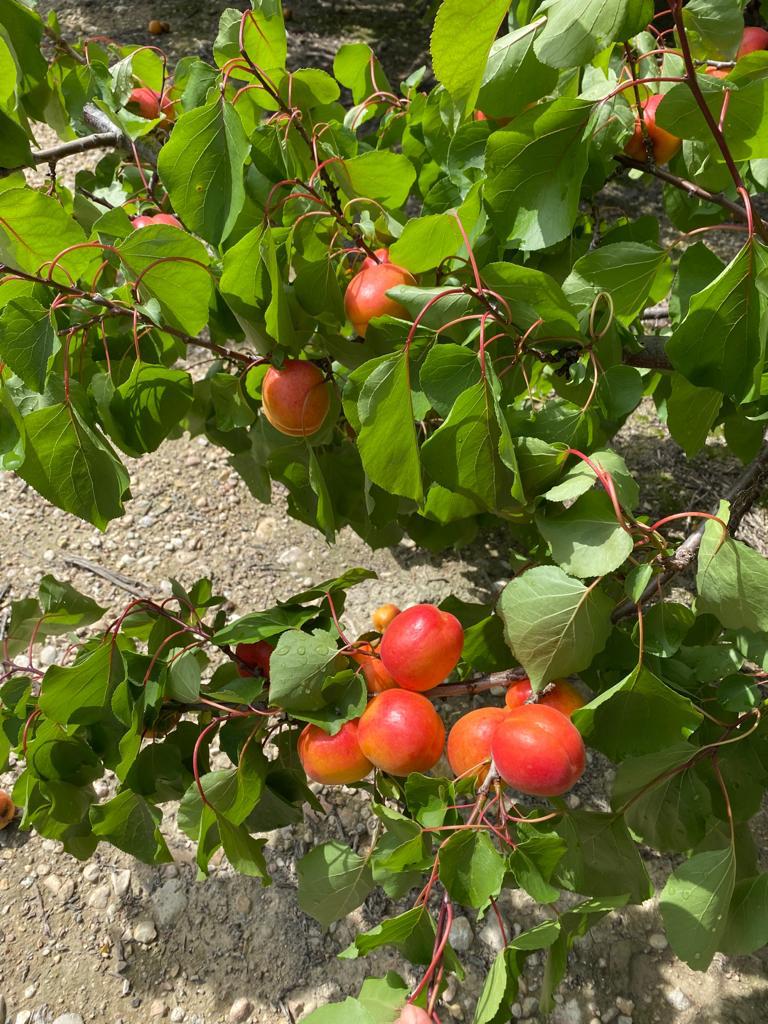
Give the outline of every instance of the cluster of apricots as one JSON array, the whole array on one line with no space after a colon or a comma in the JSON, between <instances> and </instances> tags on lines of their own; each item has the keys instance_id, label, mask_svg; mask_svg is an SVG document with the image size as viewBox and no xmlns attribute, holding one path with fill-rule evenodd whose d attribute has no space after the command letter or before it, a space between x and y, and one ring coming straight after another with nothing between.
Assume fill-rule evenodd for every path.
<instances>
[{"instance_id":1,"label":"cluster of apricots","mask_svg":"<svg viewBox=\"0 0 768 1024\"><path fill-rule=\"evenodd\" d=\"M401 612L393 605L384 605L373 613L374 626L383 634L379 644L361 640L349 654L363 673L371 699L361 717L345 723L334 736L311 724L302 729L297 751L308 777L323 784L348 784L363 780L374 767L397 777L430 770L437 764L447 744L443 721L425 693L439 685L458 664L464 641L463 629L455 617L431 604L420 604ZM571 788L580 777L585 767L585 749L580 735L569 719L570 714L585 703L580 692L566 680L560 680L534 704L529 680L523 678L508 688L504 707L484 707L466 713L454 724L448 737L446 755L456 777L473 777L478 784L485 778L492 757L501 779L521 793L539 796L558 796ZM260 648L260 664L256 666L256 645L238 645L237 656L267 676L268 658Z\"/></svg>"}]
</instances>

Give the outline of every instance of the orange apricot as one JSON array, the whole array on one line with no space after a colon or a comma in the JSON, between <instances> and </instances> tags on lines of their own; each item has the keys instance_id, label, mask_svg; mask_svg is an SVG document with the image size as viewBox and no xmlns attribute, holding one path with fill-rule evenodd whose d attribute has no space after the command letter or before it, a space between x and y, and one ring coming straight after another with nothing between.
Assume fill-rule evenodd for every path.
<instances>
[{"instance_id":1,"label":"orange apricot","mask_svg":"<svg viewBox=\"0 0 768 1024\"><path fill-rule=\"evenodd\" d=\"M385 603L374 610L371 616L373 627L379 632L383 633L397 615L400 614L400 608L392 603Z\"/></svg>"},{"instance_id":2,"label":"orange apricot","mask_svg":"<svg viewBox=\"0 0 768 1024\"><path fill-rule=\"evenodd\" d=\"M493 759L500 776L508 785L522 793L537 796L557 796L569 790L582 775L585 767L585 749L580 733L566 716L553 708L536 704L527 704L508 711L504 720L498 727L492 739L491 750Z\"/></svg>"},{"instance_id":3,"label":"orange apricot","mask_svg":"<svg viewBox=\"0 0 768 1024\"><path fill-rule=\"evenodd\" d=\"M366 682L368 693L378 693L394 688L398 685L386 669L370 643L366 643L349 652L350 658L360 665Z\"/></svg>"},{"instance_id":4,"label":"orange apricot","mask_svg":"<svg viewBox=\"0 0 768 1024\"><path fill-rule=\"evenodd\" d=\"M464 639L463 627L452 614L443 611L431 604L419 604L407 609L396 616L384 633L380 649L381 658L387 670L400 686L408 690L427 691L442 682L455 668L461 655Z\"/></svg>"},{"instance_id":5,"label":"orange apricot","mask_svg":"<svg viewBox=\"0 0 768 1024\"><path fill-rule=\"evenodd\" d=\"M487 763L490 759L492 740L496 730L508 713L505 708L490 706L475 709L459 718L449 732L446 753L452 770L457 777L472 774L479 779L484 778L487 773Z\"/></svg>"},{"instance_id":6,"label":"orange apricot","mask_svg":"<svg viewBox=\"0 0 768 1024\"><path fill-rule=\"evenodd\" d=\"M11 798L7 792L0 790L0 830L5 829L14 819L16 812L16 808Z\"/></svg>"},{"instance_id":7,"label":"orange apricot","mask_svg":"<svg viewBox=\"0 0 768 1024\"><path fill-rule=\"evenodd\" d=\"M237 643L235 650L236 657L244 664L238 664L237 669L239 675L244 678L259 674L269 680L271 654L275 645L266 640L262 640L254 643Z\"/></svg>"},{"instance_id":8,"label":"orange apricot","mask_svg":"<svg viewBox=\"0 0 768 1024\"><path fill-rule=\"evenodd\" d=\"M330 393L322 371L314 363L302 360L290 359L284 362L281 368L270 367L262 382L262 405L265 416L275 429L289 436L308 436L317 432L324 422L330 407Z\"/></svg>"},{"instance_id":9,"label":"orange apricot","mask_svg":"<svg viewBox=\"0 0 768 1024\"><path fill-rule=\"evenodd\" d=\"M354 719L343 724L340 730L334 735L330 735L315 725L309 724L303 730L298 741L298 754L307 776L319 783L331 785L353 783L361 780L369 774L373 767L370 761L364 756L359 743L359 719Z\"/></svg>"},{"instance_id":10,"label":"orange apricot","mask_svg":"<svg viewBox=\"0 0 768 1024\"><path fill-rule=\"evenodd\" d=\"M407 317L407 312L403 306L386 294L389 289L405 284L416 285L415 279L408 270L390 262L387 250L376 250L381 262L377 263L368 257L362 268L350 281L345 294L345 309L347 318L353 325L358 335L364 336L371 318L387 315L398 317Z\"/></svg>"},{"instance_id":11,"label":"orange apricot","mask_svg":"<svg viewBox=\"0 0 768 1024\"><path fill-rule=\"evenodd\" d=\"M578 689L566 679L554 680L554 689L539 697L535 703L552 707L569 717L576 710L584 706L586 702ZM513 684L508 688L505 699L506 706L511 709L521 706L531 697L532 691L530 680L526 677Z\"/></svg>"},{"instance_id":12,"label":"orange apricot","mask_svg":"<svg viewBox=\"0 0 768 1024\"><path fill-rule=\"evenodd\" d=\"M358 734L360 747L364 755L378 768L393 775L405 776L413 772L425 772L434 767L441 755L445 740L445 730L442 720L429 700L420 694L398 688L380 693L370 701L360 720Z\"/></svg>"},{"instance_id":13,"label":"orange apricot","mask_svg":"<svg viewBox=\"0 0 768 1024\"><path fill-rule=\"evenodd\" d=\"M645 123L648 136L651 141L655 164L665 164L674 156L681 146L681 140L665 130L657 126L656 119L658 108L664 98L662 94L653 94L641 103L642 116ZM632 158L643 163L647 162L647 156L644 137L640 120L640 116L636 115L634 132L625 147L625 153Z\"/></svg>"}]
</instances>

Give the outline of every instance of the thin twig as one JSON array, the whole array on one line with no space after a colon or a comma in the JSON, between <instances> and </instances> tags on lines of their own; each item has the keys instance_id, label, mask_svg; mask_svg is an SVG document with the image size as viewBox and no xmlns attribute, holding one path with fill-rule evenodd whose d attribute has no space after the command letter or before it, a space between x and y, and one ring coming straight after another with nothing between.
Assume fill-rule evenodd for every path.
<instances>
[{"instance_id":1,"label":"thin twig","mask_svg":"<svg viewBox=\"0 0 768 1024\"><path fill-rule=\"evenodd\" d=\"M152 593L148 586L131 580L122 574L117 573L96 564L78 555L64 555L63 560L66 564L86 571L111 583L115 586L138 598L150 598Z\"/></svg>"}]
</instances>

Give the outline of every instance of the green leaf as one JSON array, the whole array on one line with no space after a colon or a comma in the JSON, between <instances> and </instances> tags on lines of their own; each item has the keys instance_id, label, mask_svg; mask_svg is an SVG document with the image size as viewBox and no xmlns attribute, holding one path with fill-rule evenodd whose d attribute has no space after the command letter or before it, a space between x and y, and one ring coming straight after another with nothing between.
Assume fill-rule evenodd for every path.
<instances>
[{"instance_id":1,"label":"green leaf","mask_svg":"<svg viewBox=\"0 0 768 1024\"><path fill-rule=\"evenodd\" d=\"M553 559L565 570L576 577L590 577L606 575L621 566L633 550L634 542L631 534L620 526L608 495L595 490L591 490L581 496L570 508L536 515L536 521L540 532L550 546Z\"/></svg>"},{"instance_id":2,"label":"green leaf","mask_svg":"<svg viewBox=\"0 0 768 1024\"><path fill-rule=\"evenodd\" d=\"M507 641L514 655L523 666L537 692L549 680L576 672L588 666L595 655L602 650L612 628L610 618L613 601L595 584L587 587L558 568L551 566L539 566L525 572L507 584L500 597L498 612L504 623Z\"/></svg>"},{"instance_id":3,"label":"green leaf","mask_svg":"<svg viewBox=\"0 0 768 1024\"><path fill-rule=\"evenodd\" d=\"M476 353L470 349L453 343L433 345L429 350L422 364L419 377L419 384L432 406L443 418L447 417L462 393L480 381L481 375L479 361Z\"/></svg>"},{"instance_id":4,"label":"green leaf","mask_svg":"<svg viewBox=\"0 0 768 1024\"><path fill-rule=\"evenodd\" d=\"M490 134L486 157L487 178L484 194L499 233L525 250L536 250L555 244L570 233L577 215L582 178L586 170L588 147L583 143L593 104L582 100L564 97L521 114L507 129Z\"/></svg>"},{"instance_id":5,"label":"green leaf","mask_svg":"<svg viewBox=\"0 0 768 1024\"><path fill-rule=\"evenodd\" d=\"M245 825L234 825L224 817L219 815L216 819L223 848L228 860L235 870L242 874L252 877L260 878L265 886L271 882L266 862L264 858L263 849L267 842L266 838L257 839L250 835Z\"/></svg>"},{"instance_id":6,"label":"green leaf","mask_svg":"<svg viewBox=\"0 0 768 1024\"><path fill-rule=\"evenodd\" d=\"M128 488L128 477L123 467L101 436L85 423L72 405L56 404L41 408L24 417L25 443L25 460L16 472L44 497L59 507L103 529L109 521L123 514L123 501Z\"/></svg>"},{"instance_id":7,"label":"green leaf","mask_svg":"<svg viewBox=\"0 0 768 1024\"><path fill-rule=\"evenodd\" d=\"M614 451L607 450L590 453L589 457L600 469L610 473L620 504L627 509L635 509L639 500L639 488L627 467L625 460ZM581 459L564 474L556 485L545 492L544 496L547 500L555 502L565 502L579 497L593 486L597 478L592 468Z\"/></svg>"},{"instance_id":8,"label":"green leaf","mask_svg":"<svg viewBox=\"0 0 768 1024\"><path fill-rule=\"evenodd\" d=\"M723 541L723 529L717 522L709 520L706 526L699 551L696 584L699 595L696 608L699 613L711 612L727 628L764 632L768 629L768 560L744 543L729 537ZM727 521L729 504L721 501L719 517Z\"/></svg>"},{"instance_id":9,"label":"green leaf","mask_svg":"<svg viewBox=\"0 0 768 1024\"><path fill-rule=\"evenodd\" d=\"M136 456L156 450L172 431L177 428L191 406L193 399L193 382L188 372L136 361L133 365L128 379L116 389L110 403L111 423L120 431L114 438L127 453Z\"/></svg>"},{"instance_id":10,"label":"green leaf","mask_svg":"<svg viewBox=\"0 0 768 1024\"><path fill-rule=\"evenodd\" d=\"M0 357L30 389L42 393L44 389L50 360L60 347L56 329L56 320L53 311L46 308L32 297L12 300L5 306L0 317Z\"/></svg>"},{"instance_id":11,"label":"green leaf","mask_svg":"<svg viewBox=\"0 0 768 1024\"><path fill-rule=\"evenodd\" d=\"M512 263L505 262L490 264L483 268L482 275L487 286L498 292L510 305L512 320L521 328L530 329L538 320L544 320L536 329L533 336L537 338L559 337L572 338L578 344L581 331L576 312L557 281L547 273L529 266L522 266Z\"/></svg>"},{"instance_id":12,"label":"green leaf","mask_svg":"<svg viewBox=\"0 0 768 1024\"><path fill-rule=\"evenodd\" d=\"M5 638L11 658L26 648L33 635L39 643L47 636L61 635L96 622L106 610L90 598L76 591L70 584L60 581L47 573L40 582L38 594L39 603L32 598L12 603L10 621Z\"/></svg>"},{"instance_id":13,"label":"green leaf","mask_svg":"<svg viewBox=\"0 0 768 1024\"><path fill-rule=\"evenodd\" d=\"M326 926L343 917L362 904L373 887L373 879L368 862L342 843L331 841L322 844L305 855L297 864L298 880L298 899L301 909Z\"/></svg>"},{"instance_id":14,"label":"green leaf","mask_svg":"<svg viewBox=\"0 0 768 1024\"><path fill-rule=\"evenodd\" d=\"M768 325L761 315L757 280L768 268L765 246L751 239L715 280L691 299L687 316L673 333L666 347L666 351L675 368L695 386L712 388L741 400L750 392L761 369L765 354L765 342Z\"/></svg>"},{"instance_id":15,"label":"green leaf","mask_svg":"<svg viewBox=\"0 0 768 1024\"><path fill-rule=\"evenodd\" d=\"M163 184L169 193L173 207L188 228L213 244L218 244L229 235L243 206L245 195L243 179L243 169L249 146L239 117L234 107L215 94L206 105L182 114L174 127L169 140L161 150L158 160L158 170Z\"/></svg>"},{"instance_id":16,"label":"green leaf","mask_svg":"<svg viewBox=\"0 0 768 1024\"><path fill-rule=\"evenodd\" d=\"M419 273L436 267L445 259L456 254L462 246L461 232L456 218L447 214L436 214L408 220L400 237L390 248L390 258L393 263L404 266L413 273Z\"/></svg>"},{"instance_id":17,"label":"green leaf","mask_svg":"<svg viewBox=\"0 0 768 1024\"><path fill-rule=\"evenodd\" d=\"M694 969L707 970L726 930L729 908L734 891L736 866L733 848L729 845L726 849L712 850L696 854L674 871L670 876L660 896L660 909L670 944L676 955Z\"/></svg>"},{"instance_id":18,"label":"green leaf","mask_svg":"<svg viewBox=\"0 0 768 1024\"><path fill-rule=\"evenodd\" d=\"M208 324L209 308L213 293L213 283L208 268L210 261L208 254L202 243L171 225L150 224L134 232L118 246L119 255L135 280L140 280L139 295L143 302L154 299L158 302L165 318L170 325L190 335L196 335Z\"/></svg>"},{"instance_id":19,"label":"green leaf","mask_svg":"<svg viewBox=\"0 0 768 1024\"><path fill-rule=\"evenodd\" d=\"M567 843L567 849L557 868L556 876L565 887L586 895L612 897L619 893L627 893L632 902L641 903L650 897L653 890L644 864L622 817L612 814L583 811L568 812L555 829Z\"/></svg>"},{"instance_id":20,"label":"green leaf","mask_svg":"<svg viewBox=\"0 0 768 1024\"><path fill-rule=\"evenodd\" d=\"M587 741L616 762L628 756L635 756L660 750L685 738L698 727L702 720L702 715L689 699L667 686L645 666L641 664L626 677L573 714L573 721Z\"/></svg>"},{"instance_id":21,"label":"green leaf","mask_svg":"<svg viewBox=\"0 0 768 1024\"><path fill-rule=\"evenodd\" d=\"M281 0L254 0L243 30L244 49L252 61L266 73L285 69L287 44ZM241 58L239 39L243 11L227 7L222 13L217 37L214 44L214 56L219 66L223 66L229 60Z\"/></svg>"},{"instance_id":22,"label":"green leaf","mask_svg":"<svg viewBox=\"0 0 768 1024\"><path fill-rule=\"evenodd\" d=\"M44 678L38 706L50 720L61 724L101 721L108 706L112 690L124 677L125 668L119 648L107 639L87 656L72 667L51 666L47 671Z\"/></svg>"},{"instance_id":23,"label":"green leaf","mask_svg":"<svg viewBox=\"0 0 768 1024\"><path fill-rule=\"evenodd\" d=\"M405 155L387 150L373 150L345 160L342 164L332 164L330 169L340 178L344 191L351 195L377 200L386 206L397 208L405 202L416 179L416 169Z\"/></svg>"},{"instance_id":24,"label":"green leaf","mask_svg":"<svg viewBox=\"0 0 768 1024\"><path fill-rule=\"evenodd\" d=\"M707 387L696 387L680 374L674 373L670 374L671 393L667 401L667 423L671 436L682 447L689 458L696 454L704 445L711 429L717 418L723 401L723 391Z\"/></svg>"},{"instance_id":25,"label":"green leaf","mask_svg":"<svg viewBox=\"0 0 768 1024\"><path fill-rule=\"evenodd\" d=\"M368 1010L359 1000L349 997L342 1002L329 1004L319 1007L308 1015L302 1018L302 1024L374 1024L374 1019ZM385 1024L390 1024L389 1019Z\"/></svg>"},{"instance_id":26,"label":"green leaf","mask_svg":"<svg viewBox=\"0 0 768 1024\"><path fill-rule=\"evenodd\" d=\"M173 858L159 829L162 818L162 812L148 803L144 798L130 791L125 791L105 803L90 807L90 818L93 834L145 863L154 864L171 862Z\"/></svg>"},{"instance_id":27,"label":"green leaf","mask_svg":"<svg viewBox=\"0 0 768 1024\"><path fill-rule=\"evenodd\" d=\"M665 658L672 657L679 649L684 638L695 622L695 614L688 606L669 601L659 601L644 612L644 636L645 652ZM639 630L635 625L632 638L639 642Z\"/></svg>"},{"instance_id":28,"label":"green leaf","mask_svg":"<svg viewBox=\"0 0 768 1024\"><path fill-rule=\"evenodd\" d=\"M536 56L534 50L535 33L537 29L536 24L524 26L494 41L490 52L478 98L478 107L489 117L499 118L515 116L536 100L552 91L556 85L558 76L557 71L541 63Z\"/></svg>"},{"instance_id":29,"label":"green leaf","mask_svg":"<svg viewBox=\"0 0 768 1024\"><path fill-rule=\"evenodd\" d=\"M334 673L333 665L339 653L336 633L316 629L310 634L295 630L290 630L282 634L270 660L270 702L287 710L315 710L323 707L326 702L321 689L327 678Z\"/></svg>"},{"instance_id":30,"label":"green leaf","mask_svg":"<svg viewBox=\"0 0 768 1024\"><path fill-rule=\"evenodd\" d=\"M361 427L358 437L358 447L365 471L371 480L386 491L419 501L424 497L419 454L415 431L408 354L396 353L365 364L352 376L368 371L362 383L357 404Z\"/></svg>"},{"instance_id":31,"label":"green leaf","mask_svg":"<svg viewBox=\"0 0 768 1024\"><path fill-rule=\"evenodd\" d=\"M391 1024L394 1014L398 1012L405 1002L408 994L408 987L401 977L393 971L389 971L384 978L366 978L362 985L359 995L359 1001L370 1014L375 1024Z\"/></svg>"},{"instance_id":32,"label":"green leaf","mask_svg":"<svg viewBox=\"0 0 768 1024\"><path fill-rule=\"evenodd\" d=\"M683 11L683 19L694 55L701 58L707 57L714 60L729 60L734 58L744 30L744 21L739 0L689 0Z\"/></svg>"},{"instance_id":33,"label":"green leaf","mask_svg":"<svg viewBox=\"0 0 768 1024\"><path fill-rule=\"evenodd\" d=\"M486 832L471 831L453 834L441 849L439 863L439 877L451 897L463 905L478 908L483 907L490 898L499 895L505 874L505 862Z\"/></svg>"},{"instance_id":34,"label":"green leaf","mask_svg":"<svg viewBox=\"0 0 768 1024\"><path fill-rule=\"evenodd\" d=\"M598 293L605 292L611 296L615 315L621 323L630 324L649 302L658 301L667 295L671 281L670 259L667 250L658 246L631 242L620 242L601 246L577 260L563 285L564 293L576 306L590 307Z\"/></svg>"},{"instance_id":35,"label":"green leaf","mask_svg":"<svg viewBox=\"0 0 768 1024\"><path fill-rule=\"evenodd\" d=\"M425 907L419 905L393 918L387 919L368 931L356 935L351 945L340 954L341 959L355 959L361 955L365 956L374 950L386 945L394 945L411 963L426 964L430 961L435 930L433 921Z\"/></svg>"},{"instance_id":36,"label":"green leaf","mask_svg":"<svg viewBox=\"0 0 768 1024\"><path fill-rule=\"evenodd\" d=\"M751 954L768 943L768 874L762 874L757 876L741 880L735 886L724 932L717 947L728 956L739 956Z\"/></svg>"},{"instance_id":37,"label":"green leaf","mask_svg":"<svg viewBox=\"0 0 768 1024\"><path fill-rule=\"evenodd\" d=\"M436 17L432 34L430 47L435 76L448 92L462 115L466 116L474 107L485 69L491 47L509 7L509 0L482 0L474 5L471 18L467 16L466 4L461 0L443 0Z\"/></svg>"},{"instance_id":38,"label":"green leaf","mask_svg":"<svg viewBox=\"0 0 768 1024\"><path fill-rule=\"evenodd\" d=\"M502 950L496 957L486 978L476 1006L473 1024L499 1024L510 1019L511 1007L518 993L518 984L515 960L510 956L508 950Z\"/></svg>"},{"instance_id":39,"label":"green leaf","mask_svg":"<svg viewBox=\"0 0 768 1024\"><path fill-rule=\"evenodd\" d=\"M547 13L547 21L535 44L536 54L544 63L556 68L569 68L588 63L611 43L615 41L623 42L642 31L654 16L653 4L648 0L614 0L608 4L603 0L584 0L576 10L570 0L544 0L537 13Z\"/></svg>"},{"instance_id":40,"label":"green leaf","mask_svg":"<svg viewBox=\"0 0 768 1024\"><path fill-rule=\"evenodd\" d=\"M274 637L291 628L298 628L317 615L317 608L303 608L291 605L283 605L260 612L255 612L233 621L215 634L212 639L213 644L220 645L227 644L232 645L242 642L253 643Z\"/></svg>"},{"instance_id":41,"label":"green leaf","mask_svg":"<svg viewBox=\"0 0 768 1024\"><path fill-rule=\"evenodd\" d=\"M67 214L61 204L54 198L28 188L14 188L0 193L0 261L12 268L47 277L51 270L51 262L66 249L86 243L86 236L80 225ZM83 277L90 282L101 260L101 254L92 248L76 248L58 261L52 273L53 280L64 285L71 285L73 280Z\"/></svg>"}]
</instances>

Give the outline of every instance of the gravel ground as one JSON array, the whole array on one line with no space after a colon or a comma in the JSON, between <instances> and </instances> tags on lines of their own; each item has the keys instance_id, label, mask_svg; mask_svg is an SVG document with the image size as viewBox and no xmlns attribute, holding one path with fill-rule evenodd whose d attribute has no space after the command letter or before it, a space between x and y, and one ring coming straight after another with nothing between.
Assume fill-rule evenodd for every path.
<instances>
[{"instance_id":1,"label":"gravel ground","mask_svg":"<svg viewBox=\"0 0 768 1024\"><path fill-rule=\"evenodd\" d=\"M196 882L192 844L167 820L163 826L176 863L151 869L106 846L85 866L61 852L57 844L10 828L0 835L0 1024L131 1024L152 1019L199 1024L289 1024L322 1003L356 992L364 977L406 967L386 951L361 962L336 959L358 928L372 926L393 908L376 893L351 917L324 931L297 908L294 860L317 842L336 837L365 848L371 819L363 797L350 790L321 791L328 816L309 818L303 827L272 834L266 853L275 883L266 889L215 859L210 879ZM373 554L348 530L331 549L320 536L288 518L282 494L268 507L258 505L226 464L225 452L186 437L131 465L134 498L125 517L101 533L53 509L15 477L0 478L0 591L9 583L8 600L30 595L46 571L69 580L115 613L127 600L122 592L65 561L73 553L158 590L171 575L186 584L207 573L239 615L352 565L370 565L380 576L351 591L345 621L351 633L365 629L370 608L386 600L405 605L454 593L467 599L490 600L507 578L505 551L494 539L448 557L429 556L408 543ZM694 973L673 958L662 932L655 901L608 918L576 945L552 1021L557 1024L761 1024L768 1018L768 955L715 960L706 974ZM395 81L425 61L423 3L298 1L291 4L292 66L328 65L340 41L374 41ZM644 501L660 515L686 505L706 508L738 475L740 467L715 442L693 461L668 442L652 411L644 407L623 430L616 445L643 484ZM145 26L152 16L171 22L162 45L175 55L195 51L207 57L222 4L172 1L110 5L92 0L75 4L39 4L44 12L55 6L67 35L104 34L129 42L154 43ZM444 1020L468 1021L484 975L501 941L496 923L462 918L451 937L468 964L464 988L448 987ZM601 807L610 769L595 757L572 799L586 806ZM543 964L533 956L513 1015L516 1020L538 1021L536 994ZM515 931L535 923L543 914L523 893L504 896L502 914ZM768 554L766 512L756 508L746 520L741 534ZM648 854L648 868L659 885L672 867L671 859ZM45 658L58 659L62 648L51 644ZM757 825L767 850L765 814ZM16 773L13 768L0 782L7 789ZM611 197L636 207L627 193Z\"/></svg>"}]
</instances>

